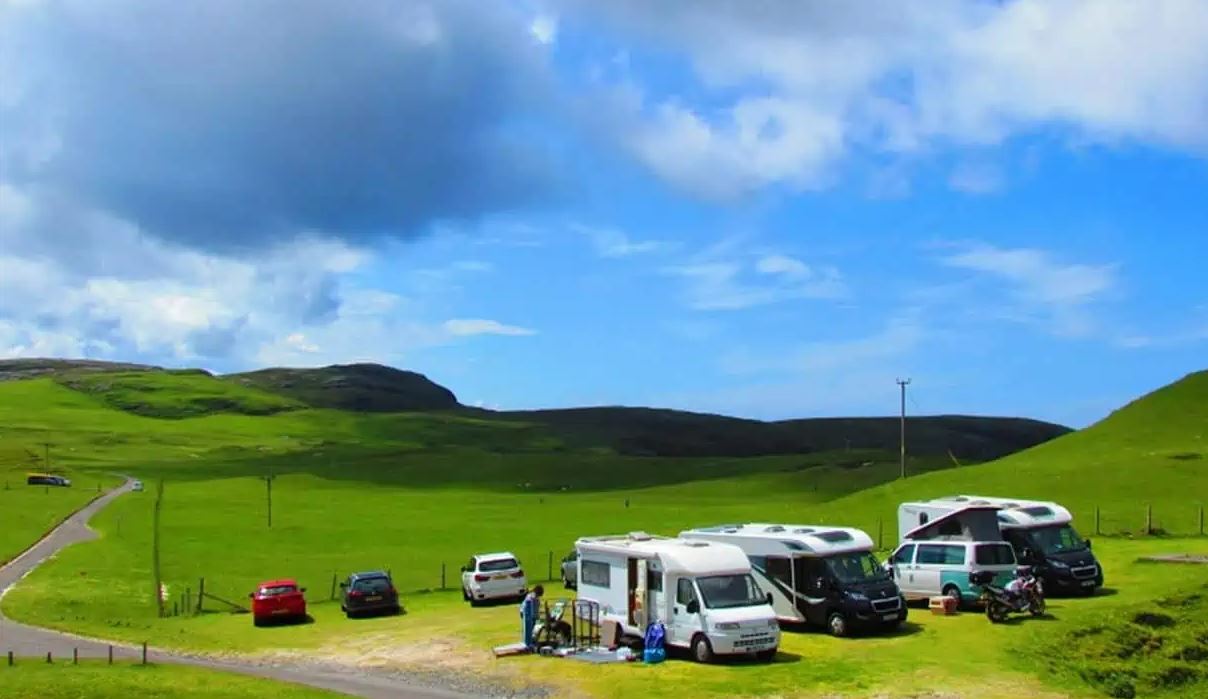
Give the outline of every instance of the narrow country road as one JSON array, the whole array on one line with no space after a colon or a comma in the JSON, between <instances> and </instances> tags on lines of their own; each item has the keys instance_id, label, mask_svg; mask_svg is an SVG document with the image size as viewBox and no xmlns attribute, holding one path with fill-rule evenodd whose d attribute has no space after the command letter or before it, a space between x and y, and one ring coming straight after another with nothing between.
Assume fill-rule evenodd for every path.
<instances>
[{"instance_id":1,"label":"narrow country road","mask_svg":"<svg viewBox=\"0 0 1208 699\"><path fill-rule=\"evenodd\" d=\"M273 665L269 666L246 662L191 657L149 649L148 662L179 664L232 672L299 684L371 699L464 699L470 695L443 689L417 685L395 675L378 674L365 670ZM68 518L41 541L0 569L0 599L17 582L58 551L71 544L92 540L98 536L86 525L91 517L115 499L131 490L133 481L127 481L124 485L103 495ZM70 658L77 649L81 658L106 658L111 643L16 623L5 618L0 611L0 658L11 651L17 656L45 657L48 652L59 658ZM112 646L115 659L141 658L141 649L115 642Z\"/></svg>"}]
</instances>

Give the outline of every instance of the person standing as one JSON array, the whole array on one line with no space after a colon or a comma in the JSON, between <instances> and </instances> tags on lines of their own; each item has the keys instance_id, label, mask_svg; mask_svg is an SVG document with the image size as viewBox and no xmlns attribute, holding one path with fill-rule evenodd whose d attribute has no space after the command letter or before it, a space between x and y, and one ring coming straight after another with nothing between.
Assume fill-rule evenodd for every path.
<instances>
[{"instance_id":1,"label":"person standing","mask_svg":"<svg viewBox=\"0 0 1208 699\"><path fill-rule=\"evenodd\" d=\"M543 586L537 584L524 598L520 609L522 624L523 642L529 650L535 650L535 640L532 636L539 612L540 600L544 593Z\"/></svg>"}]
</instances>

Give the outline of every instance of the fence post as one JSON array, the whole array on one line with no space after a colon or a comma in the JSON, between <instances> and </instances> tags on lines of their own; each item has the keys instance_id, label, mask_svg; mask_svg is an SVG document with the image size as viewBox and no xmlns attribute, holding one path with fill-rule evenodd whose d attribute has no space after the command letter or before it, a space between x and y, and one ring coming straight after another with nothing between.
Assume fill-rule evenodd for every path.
<instances>
[{"instance_id":1,"label":"fence post","mask_svg":"<svg viewBox=\"0 0 1208 699\"><path fill-rule=\"evenodd\" d=\"M79 648L73 648L73 665L78 665L79 656L78 649Z\"/></svg>"},{"instance_id":2,"label":"fence post","mask_svg":"<svg viewBox=\"0 0 1208 699\"><path fill-rule=\"evenodd\" d=\"M330 595L329 600L336 600L337 573L333 572L331 580Z\"/></svg>"},{"instance_id":3,"label":"fence post","mask_svg":"<svg viewBox=\"0 0 1208 699\"><path fill-rule=\"evenodd\" d=\"M11 668L14 664L14 655L13 651L7 651L7 663Z\"/></svg>"},{"instance_id":4,"label":"fence post","mask_svg":"<svg viewBox=\"0 0 1208 699\"><path fill-rule=\"evenodd\" d=\"M878 521L877 534L878 532L877 541L877 546L878 550L883 550L883 520L879 516Z\"/></svg>"},{"instance_id":5,"label":"fence post","mask_svg":"<svg viewBox=\"0 0 1208 699\"><path fill-rule=\"evenodd\" d=\"M113 646L109 644L108 649L108 664L111 665L113 664Z\"/></svg>"},{"instance_id":6,"label":"fence post","mask_svg":"<svg viewBox=\"0 0 1208 699\"><path fill-rule=\"evenodd\" d=\"M446 588L446 565L443 561L441 564L441 581L440 590L444 591Z\"/></svg>"},{"instance_id":7,"label":"fence post","mask_svg":"<svg viewBox=\"0 0 1208 699\"><path fill-rule=\"evenodd\" d=\"M553 572L553 553L551 550L548 554L548 568L547 581L554 581Z\"/></svg>"},{"instance_id":8,"label":"fence post","mask_svg":"<svg viewBox=\"0 0 1208 699\"><path fill-rule=\"evenodd\" d=\"M173 603L173 615L174 617L179 615L179 603L175 600Z\"/></svg>"},{"instance_id":9,"label":"fence post","mask_svg":"<svg viewBox=\"0 0 1208 699\"><path fill-rule=\"evenodd\" d=\"M205 581L204 577L199 579L199 587L196 610L196 614L200 615L203 611L203 601L205 593Z\"/></svg>"},{"instance_id":10,"label":"fence post","mask_svg":"<svg viewBox=\"0 0 1208 699\"><path fill-rule=\"evenodd\" d=\"M145 640L142 644L142 664L145 665L147 664L147 643Z\"/></svg>"},{"instance_id":11,"label":"fence post","mask_svg":"<svg viewBox=\"0 0 1208 699\"><path fill-rule=\"evenodd\" d=\"M1100 509L1097 505L1095 508L1095 532L1096 536L1101 535L1100 526Z\"/></svg>"},{"instance_id":12,"label":"fence post","mask_svg":"<svg viewBox=\"0 0 1208 699\"><path fill-rule=\"evenodd\" d=\"M1198 509L1198 531L1200 536L1204 536L1204 508L1201 504Z\"/></svg>"},{"instance_id":13,"label":"fence post","mask_svg":"<svg viewBox=\"0 0 1208 699\"><path fill-rule=\"evenodd\" d=\"M189 611L192 607L191 601L192 603L191 587L186 586L184 598L185 598L183 609L186 615L188 615Z\"/></svg>"},{"instance_id":14,"label":"fence post","mask_svg":"<svg viewBox=\"0 0 1208 699\"><path fill-rule=\"evenodd\" d=\"M1145 535L1152 535L1152 505L1149 503L1146 507L1146 516Z\"/></svg>"},{"instance_id":15,"label":"fence post","mask_svg":"<svg viewBox=\"0 0 1208 699\"><path fill-rule=\"evenodd\" d=\"M52 663L52 653L48 650L46 657L46 661L49 665L50 664Z\"/></svg>"}]
</instances>

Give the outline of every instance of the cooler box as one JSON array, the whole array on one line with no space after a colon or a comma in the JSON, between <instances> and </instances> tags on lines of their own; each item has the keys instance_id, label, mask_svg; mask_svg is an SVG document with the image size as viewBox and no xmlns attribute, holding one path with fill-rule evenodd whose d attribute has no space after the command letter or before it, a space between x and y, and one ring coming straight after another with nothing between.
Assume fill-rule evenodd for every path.
<instances>
[{"instance_id":1,"label":"cooler box","mask_svg":"<svg viewBox=\"0 0 1208 699\"><path fill-rule=\"evenodd\" d=\"M939 596L929 598L929 608L932 613L936 615L954 615L957 611L957 599L947 596Z\"/></svg>"}]
</instances>

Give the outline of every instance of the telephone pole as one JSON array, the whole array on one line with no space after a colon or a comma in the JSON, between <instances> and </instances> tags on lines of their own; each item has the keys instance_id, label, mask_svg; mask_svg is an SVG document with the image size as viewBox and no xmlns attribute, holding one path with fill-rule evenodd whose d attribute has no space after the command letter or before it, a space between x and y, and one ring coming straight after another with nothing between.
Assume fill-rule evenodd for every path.
<instances>
[{"instance_id":1,"label":"telephone pole","mask_svg":"<svg viewBox=\"0 0 1208 699\"><path fill-rule=\"evenodd\" d=\"M272 524L272 483L274 476L271 470L264 478L266 485L267 513L267 525L271 530Z\"/></svg>"},{"instance_id":2,"label":"telephone pole","mask_svg":"<svg viewBox=\"0 0 1208 699\"><path fill-rule=\"evenodd\" d=\"M901 399L900 422L900 468L901 472L900 477L904 479L906 476L906 426L905 422L906 416L906 387L911 383L911 379L899 379L895 382L900 386Z\"/></svg>"}]
</instances>

